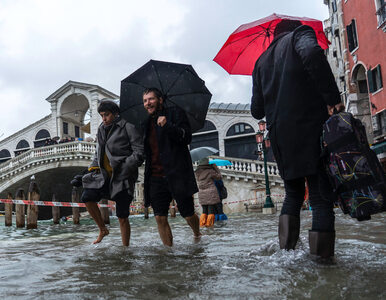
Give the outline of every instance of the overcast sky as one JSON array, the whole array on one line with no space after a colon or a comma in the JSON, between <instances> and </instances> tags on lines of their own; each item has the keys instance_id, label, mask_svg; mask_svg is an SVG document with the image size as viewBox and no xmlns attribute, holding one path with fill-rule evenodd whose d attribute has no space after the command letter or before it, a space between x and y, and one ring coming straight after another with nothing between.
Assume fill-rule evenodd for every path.
<instances>
[{"instance_id":1,"label":"overcast sky","mask_svg":"<svg viewBox=\"0 0 386 300\"><path fill-rule=\"evenodd\" d=\"M98 85L119 95L120 89L120 81L145 63L150 59L162 60L192 64L213 95L212 102L249 103L251 95L251 76L230 75L212 60L229 36L239 25L250 22L274 13L298 16L305 16L321 20L328 18L328 11L322 0L194 0L125 0L0 0L0 102L2 109L0 121L0 140L31 124L50 113L50 105L45 99L70 80Z\"/></svg>"}]
</instances>

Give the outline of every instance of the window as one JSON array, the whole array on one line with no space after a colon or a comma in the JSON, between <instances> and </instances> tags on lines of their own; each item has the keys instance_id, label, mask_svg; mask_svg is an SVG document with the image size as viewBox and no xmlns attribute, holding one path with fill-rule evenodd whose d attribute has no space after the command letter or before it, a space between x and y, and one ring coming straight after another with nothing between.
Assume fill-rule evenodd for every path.
<instances>
[{"instance_id":1,"label":"window","mask_svg":"<svg viewBox=\"0 0 386 300\"><path fill-rule=\"evenodd\" d=\"M68 134L68 123L67 122L63 122L63 134Z\"/></svg>"},{"instance_id":2,"label":"window","mask_svg":"<svg viewBox=\"0 0 386 300\"><path fill-rule=\"evenodd\" d=\"M79 126L76 126L75 124L75 137L80 137L80 130Z\"/></svg>"},{"instance_id":3,"label":"window","mask_svg":"<svg viewBox=\"0 0 386 300\"><path fill-rule=\"evenodd\" d=\"M235 135L253 133L254 131L254 130L251 125L250 125L246 123L238 123L234 125L227 131L226 137L227 136L231 136Z\"/></svg>"},{"instance_id":4,"label":"window","mask_svg":"<svg viewBox=\"0 0 386 300\"><path fill-rule=\"evenodd\" d=\"M378 66L372 69L369 69L367 72L368 83L369 89L370 92L373 93L377 91L383 87L381 72L381 67L379 64Z\"/></svg>"},{"instance_id":5,"label":"window","mask_svg":"<svg viewBox=\"0 0 386 300\"><path fill-rule=\"evenodd\" d=\"M378 23L379 28L386 20L386 8L385 1L383 0L376 0L376 12Z\"/></svg>"},{"instance_id":6,"label":"window","mask_svg":"<svg viewBox=\"0 0 386 300\"><path fill-rule=\"evenodd\" d=\"M351 52L357 48L358 46L358 42L356 24L355 19L354 21L353 19L350 25L346 26L346 30L348 42L349 51Z\"/></svg>"},{"instance_id":7,"label":"window","mask_svg":"<svg viewBox=\"0 0 386 300\"><path fill-rule=\"evenodd\" d=\"M372 122L374 134L374 136L378 136L382 135L386 133L386 110L384 110L372 116Z\"/></svg>"},{"instance_id":8,"label":"window","mask_svg":"<svg viewBox=\"0 0 386 300\"><path fill-rule=\"evenodd\" d=\"M331 1L332 7L333 12L336 12L337 11L337 7L336 0L333 0Z\"/></svg>"}]
</instances>

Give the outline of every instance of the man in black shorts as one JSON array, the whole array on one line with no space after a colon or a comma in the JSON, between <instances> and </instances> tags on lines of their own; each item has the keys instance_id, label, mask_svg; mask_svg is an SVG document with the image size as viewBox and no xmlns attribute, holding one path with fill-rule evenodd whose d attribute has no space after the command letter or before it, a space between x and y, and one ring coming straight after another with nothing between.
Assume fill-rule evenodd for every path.
<instances>
[{"instance_id":1,"label":"man in black shorts","mask_svg":"<svg viewBox=\"0 0 386 300\"><path fill-rule=\"evenodd\" d=\"M84 190L81 199L86 205L88 211L98 226L100 231L98 237L93 243L99 243L109 232L103 221L100 211L97 204L102 198L110 199L116 202L116 214L119 220L122 242L124 246L128 246L130 238L130 225L128 219L130 208L130 204L133 198L134 186L138 176L138 168L143 162L143 139L133 125L120 118L118 105L111 101L102 101L98 108L98 113L102 116L103 123L99 126L97 134L97 147L94 159L89 168L90 173L83 176L82 181Z\"/></svg>"},{"instance_id":2,"label":"man in black shorts","mask_svg":"<svg viewBox=\"0 0 386 300\"><path fill-rule=\"evenodd\" d=\"M179 212L185 219L192 229L195 238L199 238L201 234L199 230L199 220L194 210L193 194L198 191L188 146L192 138L190 124L184 111L177 107L165 107L162 94L157 88L149 88L144 91L143 96L144 107L149 115L146 125L145 132L145 152L146 156L144 189L145 205L147 207L151 205L157 222L159 234L164 245L172 246L173 242L173 236L168 221L168 212L170 203L173 197L176 200Z\"/></svg>"}]
</instances>

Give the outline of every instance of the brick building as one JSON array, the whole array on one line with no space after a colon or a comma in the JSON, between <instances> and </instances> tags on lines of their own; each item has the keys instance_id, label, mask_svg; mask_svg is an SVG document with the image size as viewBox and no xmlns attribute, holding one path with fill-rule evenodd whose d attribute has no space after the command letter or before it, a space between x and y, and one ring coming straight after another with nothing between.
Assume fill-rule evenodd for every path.
<instances>
[{"instance_id":1,"label":"brick building","mask_svg":"<svg viewBox=\"0 0 386 300\"><path fill-rule=\"evenodd\" d=\"M366 127L369 140L381 161L385 162L386 158L386 91L384 87L384 81L386 77L386 13L385 0L323 0L329 8L330 18L324 22L327 26L326 31L330 40L332 39L332 46L330 50L329 61L332 66L339 65L340 67L337 82L345 98L346 109L362 120ZM344 84L340 83L342 67L344 72ZM339 58L339 49L344 63L340 65Z\"/></svg>"}]
</instances>

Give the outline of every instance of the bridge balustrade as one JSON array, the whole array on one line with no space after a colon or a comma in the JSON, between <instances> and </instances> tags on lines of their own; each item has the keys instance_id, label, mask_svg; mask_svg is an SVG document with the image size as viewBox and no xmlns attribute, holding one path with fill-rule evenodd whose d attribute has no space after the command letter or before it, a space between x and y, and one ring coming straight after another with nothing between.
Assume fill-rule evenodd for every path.
<instances>
[{"instance_id":1,"label":"bridge balustrade","mask_svg":"<svg viewBox=\"0 0 386 300\"><path fill-rule=\"evenodd\" d=\"M75 141L66 143L34 148L1 164L0 165L0 177L3 177L7 173L9 173L16 169L20 169L32 162L37 162L46 160L52 158L64 157L69 158L73 156L85 155L85 158L89 159L95 153L96 143L81 141ZM249 175L253 175L264 176L264 165L263 161L225 157L217 157L215 158L227 159L233 164L229 166L222 166L218 167L223 171L224 174L238 174L242 176ZM275 163L268 162L268 175L279 178L280 177L278 169Z\"/></svg>"},{"instance_id":2,"label":"bridge balustrade","mask_svg":"<svg viewBox=\"0 0 386 300\"><path fill-rule=\"evenodd\" d=\"M1 175L14 169L20 167L29 163L29 162L39 160L39 158L44 159L52 157L59 155L73 155L81 153L82 154L93 155L96 147L96 143L80 141L75 141L62 144L51 145L38 148L34 148L23 153L18 156L11 159L1 164L0 165L0 173Z\"/></svg>"},{"instance_id":3,"label":"bridge balustrade","mask_svg":"<svg viewBox=\"0 0 386 300\"><path fill-rule=\"evenodd\" d=\"M217 158L229 160L232 164L233 165L228 166L220 166L219 169L223 170L227 170L235 172L255 174L259 174L264 175L264 161L235 158L225 157L214 157L213 155L213 158ZM280 176L278 168L276 163L268 162L267 164L268 174L272 176Z\"/></svg>"}]
</instances>

